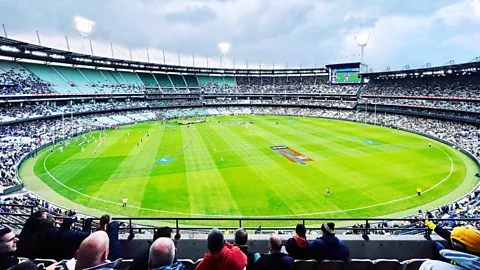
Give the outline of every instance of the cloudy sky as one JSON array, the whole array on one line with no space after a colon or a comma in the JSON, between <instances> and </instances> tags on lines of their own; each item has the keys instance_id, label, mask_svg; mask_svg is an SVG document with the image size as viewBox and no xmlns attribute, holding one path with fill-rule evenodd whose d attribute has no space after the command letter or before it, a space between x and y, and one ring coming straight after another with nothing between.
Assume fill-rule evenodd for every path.
<instances>
[{"instance_id":1,"label":"cloudy sky","mask_svg":"<svg viewBox=\"0 0 480 270\"><path fill-rule=\"evenodd\" d=\"M245 67L247 59L250 67L258 67L261 61L263 67L284 67L312 66L335 62L359 61L359 51L354 35L365 30L371 32L371 38L365 52L365 62L375 70L383 70L387 65L396 70L407 64L415 68L429 62L433 65L440 65L452 59L457 62L465 62L480 55L480 0L276 0L0 0L0 23L5 24L9 37L30 42L37 42L35 30L39 31L42 45L66 49L65 34L69 37L71 50L81 51L80 38L76 32L73 17L79 15L95 21L94 30L88 38L92 40L94 54L110 56L110 43L114 44L114 57L129 58L129 45L136 60L147 60L146 48L148 47L151 61L163 62L162 50L166 51L166 62L178 63L177 51L181 53L181 64L193 64L193 54L197 65L205 65L208 57L210 66L219 66L219 53L217 42L227 41L233 44L226 65Z\"/></svg>"}]
</instances>

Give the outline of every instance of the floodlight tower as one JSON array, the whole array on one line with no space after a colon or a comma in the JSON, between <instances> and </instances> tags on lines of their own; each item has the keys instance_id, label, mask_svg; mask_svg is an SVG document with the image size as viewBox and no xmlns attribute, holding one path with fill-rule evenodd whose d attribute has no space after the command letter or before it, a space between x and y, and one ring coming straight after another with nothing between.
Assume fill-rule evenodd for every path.
<instances>
[{"instance_id":1,"label":"floodlight tower","mask_svg":"<svg viewBox=\"0 0 480 270\"><path fill-rule=\"evenodd\" d=\"M359 32L355 37L355 39L358 45L361 49L361 63L365 62L364 61L364 49L368 44L370 36L370 32Z\"/></svg>"},{"instance_id":2,"label":"floodlight tower","mask_svg":"<svg viewBox=\"0 0 480 270\"><path fill-rule=\"evenodd\" d=\"M222 64L221 64L221 68L227 66L225 65L227 54L229 53L231 46L231 44L227 42L220 42L218 45L219 48L223 58L223 67ZM221 63L222 63L222 57L221 59Z\"/></svg>"},{"instance_id":3,"label":"floodlight tower","mask_svg":"<svg viewBox=\"0 0 480 270\"><path fill-rule=\"evenodd\" d=\"M82 45L82 53L86 54L85 53L85 39L91 32L95 23L95 22L79 16L75 16L74 20L75 22L76 28L79 32L80 37L81 35Z\"/></svg>"}]
</instances>

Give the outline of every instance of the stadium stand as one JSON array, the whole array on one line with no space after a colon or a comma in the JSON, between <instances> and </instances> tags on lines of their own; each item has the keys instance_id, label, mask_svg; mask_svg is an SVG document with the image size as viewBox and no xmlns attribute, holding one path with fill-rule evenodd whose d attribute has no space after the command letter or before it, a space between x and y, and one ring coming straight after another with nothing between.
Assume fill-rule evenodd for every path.
<instances>
[{"instance_id":1,"label":"stadium stand","mask_svg":"<svg viewBox=\"0 0 480 270\"><path fill-rule=\"evenodd\" d=\"M330 118L369 123L424 134L447 142L479 159L480 147L478 132L480 92L478 75L452 75L389 79L373 75L367 85L331 85L326 75L321 73L266 75L252 74L230 75L213 72L184 74L183 71L158 73L136 72L121 70L39 64L23 62L0 61L0 94L5 95L4 104L0 108L0 177L2 189L22 186L16 170L26 156L33 156L42 147L50 147L51 142L93 130L141 121L164 120L202 116L252 114L265 115L289 115ZM48 226L58 227L71 222L70 218L76 219L75 227L79 230L85 229L83 225L90 216L50 203L25 189L20 193L0 197L0 221L2 225L17 231L25 228L28 221L42 222L34 214L44 211L56 220ZM467 226L480 227L480 186L453 202L434 209L423 209L423 213L438 226L450 230ZM425 259L414 258L403 261L391 258L352 259L329 257L324 249L315 261L311 255L294 262L295 269L418 269ZM418 235L439 236L436 232L429 232L426 225L409 216L401 222L388 220L335 227L336 235L387 236L401 238ZM131 221L117 224L123 238L133 237L133 231L151 236L150 227L132 224ZM60 256L46 248L45 258L39 259L37 253L22 255L39 262L52 263L57 260L72 259L72 256ZM179 249L178 259L190 270L204 263ZM269 250L266 244L256 249L262 252L278 252L278 240L272 238L269 243L277 246ZM322 229L306 232L307 242L321 234ZM121 262L119 269L132 265L133 261L126 259ZM287 236L294 236L294 229L280 231ZM51 227L46 230L54 234L60 229ZM190 232L207 234L204 229ZM98 226L98 218L93 218L94 227ZM265 230L259 234L266 234L272 231ZM38 95L48 96L39 100ZM19 95L32 95L27 98ZM74 248L80 247L79 241ZM8 95L17 95L11 99ZM60 97L51 94L65 95Z\"/></svg>"}]
</instances>

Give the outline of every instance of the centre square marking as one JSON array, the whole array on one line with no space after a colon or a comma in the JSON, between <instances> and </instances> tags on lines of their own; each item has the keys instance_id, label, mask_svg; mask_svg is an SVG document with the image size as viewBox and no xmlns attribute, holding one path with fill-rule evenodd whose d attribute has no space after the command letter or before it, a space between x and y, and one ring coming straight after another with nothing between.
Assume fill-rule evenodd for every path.
<instances>
[{"instance_id":1,"label":"centre square marking","mask_svg":"<svg viewBox=\"0 0 480 270\"><path fill-rule=\"evenodd\" d=\"M275 146L271 146L271 149L283 156L292 162L295 163L295 162L300 164L303 166L307 166L306 162L313 161L312 159L284 145L279 145Z\"/></svg>"}]
</instances>

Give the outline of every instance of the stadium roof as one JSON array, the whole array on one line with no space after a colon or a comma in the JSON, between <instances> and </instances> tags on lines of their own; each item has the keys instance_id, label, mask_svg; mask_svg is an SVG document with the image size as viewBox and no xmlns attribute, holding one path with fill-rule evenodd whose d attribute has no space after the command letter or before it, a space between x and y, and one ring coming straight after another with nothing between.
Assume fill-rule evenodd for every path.
<instances>
[{"instance_id":1,"label":"stadium roof","mask_svg":"<svg viewBox=\"0 0 480 270\"><path fill-rule=\"evenodd\" d=\"M161 64L117 59L105 57L94 56L50 48L15 40L9 39L4 37L0 37L0 56L12 57L18 59L27 59L41 61L76 65L102 67L108 68L142 70L162 72L192 73L197 74L240 75L252 75L256 76L263 75L286 75L319 74L328 72L326 68L311 68L289 69L231 69L202 67L182 66Z\"/></svg>"},{"instance_id":2,"label":"stadium roof","mask_svg":"<svg viewBox=\"0 0 480 270\"><path fill-rule=\"evenodd\" d=\"M459 74L465 75L465 73L480 73L480 58L476 58L471 61L466 63L454 64L449 64L440 66L432 67L423 67L414 69L388 70L383 71L379 72L375 72L361 73L362 77L416 77L426 75L441 75L446 74L461 75Z\"/></svg>"}]
</instances>

